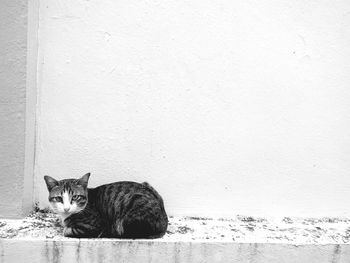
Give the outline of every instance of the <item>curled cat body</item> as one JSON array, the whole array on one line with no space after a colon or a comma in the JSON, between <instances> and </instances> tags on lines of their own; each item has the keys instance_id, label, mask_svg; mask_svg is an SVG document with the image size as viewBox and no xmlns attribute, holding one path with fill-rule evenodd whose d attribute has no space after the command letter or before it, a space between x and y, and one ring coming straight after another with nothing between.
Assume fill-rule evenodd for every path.
<instances>
[{"instance_id":1,"label":"curled cat body","mask_svg":"<svg viewBox=\"0 0 350 263\"><path fill-rule=\"evenodd\" d=\"M125 181L102 185L95 188L87 188L90 173L83 175L80 179L72 179L56 180L49 176L44 176L45 181L49 192L49 199L52 210L59 215L60 215L64 226L64 235L68 237L88 237L95 238L99 237L132 238L158 238L163 236L167 230L168 222L168 218L164 206L163 200L156 190L146 182L140 183Z\"/></svg>"}]
</instances>

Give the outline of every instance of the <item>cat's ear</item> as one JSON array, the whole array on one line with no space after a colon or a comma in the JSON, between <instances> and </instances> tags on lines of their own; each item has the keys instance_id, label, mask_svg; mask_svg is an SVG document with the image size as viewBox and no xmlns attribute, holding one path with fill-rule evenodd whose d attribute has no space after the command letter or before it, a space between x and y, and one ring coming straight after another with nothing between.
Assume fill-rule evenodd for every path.
<instances>
[{"instance_id":1,"label":"cat's ear","mask_svg":"<svg viewBox=\"0 0 350 263\"><path fill-rule=\"evenodd\" d=\"M87 187L89 178L90 177L90 173L88 173L86 174L79 179L80 184L85 187Z\"/></svg>"},{"instance_id":2,"label":"cat's ear","mask_svg":"<svg viewBox=\"0 0 350 263\"><path fill-rule=\"evenodd\" d=\"M58 181L51 177L46 175L45 177L44 175L44 179L46 183L48 189L50 192L52 188L58 185Z\"/></svg>"}]
</instances>

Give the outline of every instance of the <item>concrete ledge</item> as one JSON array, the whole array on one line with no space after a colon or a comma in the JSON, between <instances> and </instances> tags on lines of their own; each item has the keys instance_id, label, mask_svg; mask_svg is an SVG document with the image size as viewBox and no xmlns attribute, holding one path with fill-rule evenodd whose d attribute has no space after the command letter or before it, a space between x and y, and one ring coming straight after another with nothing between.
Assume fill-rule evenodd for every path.
<instances>
[{"instance_id":1,"label":"concrete ledge","mask_svg":"<svg viewBox=\"0 0 350 263\"><path fill-rule=\"evenodd\" d=\"M54 214L42 210L31 213L27 218L19 220L0 219L0 262L85 262L125 262L129 263L158 262L166 263L171 262L266 262L301 262L314 263L330 262L334 263L343 262L350 262L350 219L342 218L289 218L289 217L270 219L252 217L238 216L228 219L221 219L190 217L170 217L168 231L162 239L148 240L91 239L64 238L59 218Z\"/></svg>"},{"instance_id":2,"label":"concrete ledge","mask_svg":"<svg viewBox=\"0 0 350 263\"><path fill-rule=\"evenodd\" d=\"M151 262L157 263L174 262L199 262L203 263L224 262L267 262L271 263L292 262L298 263L303 262L314 262L318 263L327 262L337 263L344 262L349 262L350 256L350 245L343 244L315 245L304 245L256 243L214 242L173 242L158 240L141 240L89 239L76 239L56 241L54 240L28 240L0 239L0 262L4 263L25 262L81 262L85 263L108 262L126 262L130 263Z\"/></svg>"}]
</instances>

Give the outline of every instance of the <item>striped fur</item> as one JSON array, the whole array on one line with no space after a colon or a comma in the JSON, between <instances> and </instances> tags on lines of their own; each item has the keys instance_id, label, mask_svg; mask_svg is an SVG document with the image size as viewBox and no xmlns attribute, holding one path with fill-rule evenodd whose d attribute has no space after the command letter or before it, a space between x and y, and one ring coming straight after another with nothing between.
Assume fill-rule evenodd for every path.
<instances>
[{"instance_id":1,"label":"striped fur","mask_svg":"<svg viewBox=\"0 0 350 263\"><path fill-rule=\"evenodd\" d=\"M49 191L49 200L53 211L61 216L65 228L64 235L71 237L106 237L129 238L157 238L163 236L167 230L168 220L164 207L163 200L156 190L147 183L139 183L126 181L113 183L104 185L94 188L87 188L88 181L90 174L86 174L81 179L68 179L57 181L51 177L47 176L44 177Z\"/></svg>"}]
</instances>

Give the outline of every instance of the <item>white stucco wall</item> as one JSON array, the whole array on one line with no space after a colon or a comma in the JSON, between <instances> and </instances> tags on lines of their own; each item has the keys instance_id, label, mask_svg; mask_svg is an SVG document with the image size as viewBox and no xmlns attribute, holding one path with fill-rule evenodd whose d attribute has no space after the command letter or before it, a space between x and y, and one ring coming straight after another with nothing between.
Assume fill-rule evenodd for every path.
<instances>
[{"instance_id":1,"label":"white stucco wall","mask_svg":"<svg viewBox=\"0 0 350 263\"><path fill-rule=\"evenodd\" d=\"M164 197L169 214L224 216L235 214L323 216L350 216L348 201L350 197L350 2L345 1L178 1L42 0L40 6L39 49L39 85L38 126L35 175L36 199L46 206L47 191L42 177L46 174L59 178L76 177L91 171L91 186L118 180L150 181Z\"/></svg>"},{"instance_id":2,"label":"white stucco wall","mask_svg":"<svg viewBox=\"0 0 350 263\"><path fill-rule=\"evenodd\" d=\"M35 102L36 95L35 78L33 78L36 74L36 62L32 63L36 59L35 48L35 34L37 27L33 26L36 20L31 17L35 1L18 0L20 1L6 0L1 0L0 3L0 217L19 217L29 212L32 208L32 201L34 154L34 143L35 113L36 109Z\"/></svg>"}]
</instances>

